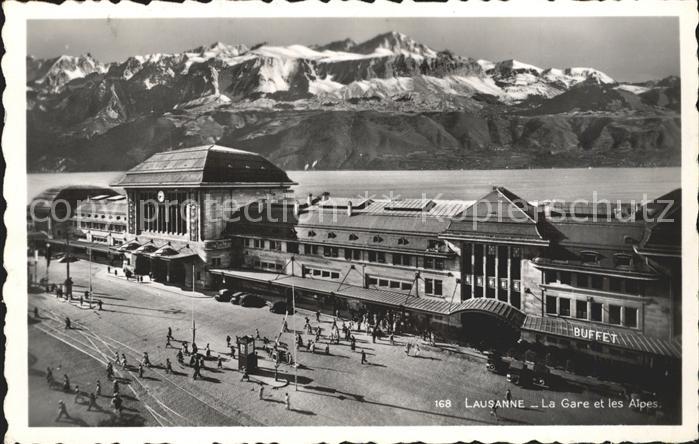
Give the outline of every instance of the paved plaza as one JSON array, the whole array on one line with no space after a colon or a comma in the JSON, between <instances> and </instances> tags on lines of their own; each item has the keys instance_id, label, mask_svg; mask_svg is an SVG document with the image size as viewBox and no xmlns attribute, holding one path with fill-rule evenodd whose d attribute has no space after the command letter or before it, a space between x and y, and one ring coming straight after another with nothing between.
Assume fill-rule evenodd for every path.
<instances>
[{"instance_id":1,"label":"paved plaza","mask_svg":"<svg viewBox=\"0 0 699 444\"><path fill-rule=\"evenodd\" d=\"M274 363L263 350L258 350L261 370L245 381L227 347L225 338L258 333L273 340L280 332L284 316L270 312L267 308L246 308L214 300L211 295L156 283L142 283L108 274L106 265L92 264L92 279L95 297L104 301L103 309L81 307L77 301L69 302L47 293L30 293L28 302L29 332L29 426L131 425L141 426L322 425L393 425L656 424L660 419L628 408L608 408L610 395L578 384L569 384L564 391L524 389L509 384L504 376L487 373L484 362L459 353L450 353L424 346L419 356L406 356L404 344L415 337L397 336L395 346L383 339L373 343L370 335L355 332L358 348L352 352L347 341L330 345L330 355L323 353L326 340L321 340L323 352L298 351L298 386L294 383L295 367L283 363L278 370L279 382L274 381ZM114 366L126 404L121 418L112 415L108 395L97 400L100 409L87 411L87 398L75 401L75 396L47 386L45 372L49 366L58 382L66 375L85 392L93 391L99 378L103 394L111 395L112 383L107 380L105 368L116 352L125 354L131 367ZM201 379L193 380L191 367L178 364L176 354L181 340L192 341L192 316L196 324L196 341L201 351L209 343L213 358L207 361ZM488 407L465 407L465 401L503 400L509 387L514 399L524 399L524 408L500 408L494 416ZM88 263L82 260L71 264L71 274L76 286L74 296L85 291L88 281ZM301 330L307 315L313 326L318 325L312 313L301 310L287 320L290 328ZM51 283L65 279L65 265L52 262L49 275ZM145 351L155 366L146 369L142 378L135 369ZM71 418L55 422L59 400L64 400ZM591 407L563 408L565 400L589 401ZM327 334L334 319L322 314L320 325ZM167 374L164 367L165 358L171 359L175 373ZM165 347L168 326L173 332L172 347ZM284 333L281 340L292 346L294 333ZM45 261L39 260L39 276L45 276ZM73 328L65 329L64 318L70 317ZM361 350L365 352L369 364L361 364ZM223 359L223 369L216 369L218 355ZM605 407L593 408L595 401L604 400ZM39 309L39 319L34 319L33 308ZM284 402L288 393L289 406Z\"/></svg>"}]
</instances>

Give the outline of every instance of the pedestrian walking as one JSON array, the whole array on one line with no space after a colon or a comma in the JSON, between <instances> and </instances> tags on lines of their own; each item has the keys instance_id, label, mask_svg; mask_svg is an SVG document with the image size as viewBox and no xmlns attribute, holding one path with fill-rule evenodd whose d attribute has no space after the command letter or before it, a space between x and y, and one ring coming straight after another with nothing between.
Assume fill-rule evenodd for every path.
<instances>
[{"instance_id":1,"label":"pedestrian walking","mask_svg":"<svg viewBox=\"0 0 699 444\"><path fill-rule=\"evenodd\" d=\"M101 396L101 381L98 379L96 382L95 392L94 392L96 396Z\"/></svg>"},{"instance_id":2,"label":"pedestrian walking","mask_svg":"<svg viewBox=\"0 0 699 444\"><path fill-rule=\"evenodd\" d=\"M184 357L182 351L183 350L178 350L178 352L176 356L177 360L180 364L184 364Z\"/></svg>"},{"instance_id":3,"label":"pedestrian walking","mask_svg":"<svg viewBox=\"0 0 699 444\"><path fill-rule=\"evenodd\" d=\"M171 340L169 336L166 339L165 349L166 348L170 348L171 346Z\"/></svg>"},{"instance_id":4,"label":"pedestrian walking","mask_svg":"<svg viewBox=\"0 0 699 444\"><path fill-rule=\"evenodd\" d=\"M490 415L494 417L496 422L498 422L497 407L495 404L491 407L490 411Z\"/></svg>"},{"instance_id":5,"label":"pedestrian walking","mask_svg":"<svg viewBox=\"0 0 699 444\"><path fill-rule=\"evenodd\" d=\"M235 358L235 348L232 344L230 347L230 352L232 360L233 359Z\"/></svg>"},{"instance_id":6,"label":"pedestrian walking","mask_svg":"<svg viewBox=\"0 0 699 444\"><path fill-rule=\"evenodd\" d=\"M71 419L70 415L68 413L67 409L63 400L59 400L58 405L58 413L56 419L55 417L55 422L59 421L64 415L67 419Z\"/></svg>"},{"instance_id":7,"label":"pedestrian walking","mask_svg":"<svg viewBox=\"0 0 699 444\"><path fill-rule=\"evenodd\" d=\"M389 336L389 341L392 346L395 345L394 339L394 335L392 332Z\"/></svg>"},{"instance_id":8,"label":"pedestrian walking","mask_svg":"<svg viewBox=\"0 0 699 444\"><path fill-rule=\"evenodd\" d=\"M171 339L172 339L172 330L170 326L168 326L167 335L168 338Z\"/></svg>"},{"instance_id":9,"label":"pedestrian walking","mask_svg":"<svg viewBox=\"0 0 699 444\"><path fill-rule=\"evenodd\" d=\"M288 326L288 324L286 320L283 323L283 330L284 332L288 332L289 331Z\"/></svg>"},{"instance_id":10,"label":"pedestrian walking","mask_svg":"<svg viewBox=\"0 0 699 444\"><path fill-rule=\"evenodd\" d=\"M124 353L122 353L121 356L121 363L123 368L127 368L127 361L126 357Z\"/></svg>"},{"instance_id":11,"label":"pedestrian walking","mask_svg":"<svg viewBox=\"0 0 699 444\"><path fill-rule=\"evenodd\" d=\"M98 410L99 410L99 408L96 402L96 397L94 393L90 393L89 396L89 403L87 409L88 411L92 410L93 407Z\"/></svg>"},{"instance_id":12,"label":"pedestrian walking","mask_svg":"<svg viewBox=\"0 0 699 444\"><path fill-rule=\"evenodd\" d=\"M50 367L47 367L46 372L46 380L49 387L52 387L54 383L54 380L53 373Z\"/></svg>"},{"instance_id":13,"label":"pedestrian walking","mask_svg":"<svg viewBox=\"0 0 699 444\"><path fill-rule=\"evenodd\" d=\"M170 374L172 373L172 369L171 360L170 362L169 358L166 358L165 364L165 368L166 374Z\"/></svg>"},{"instance_id":14,"label":"pedestrian walking","mask_svg":"<svg viewBox=\"0 0 699 444\"><path fill-rule=\"evenodd\" d=\"M373 331L372 329L372 343L375 343L376 341L376 339L377 333L375 328Z\"/></svg>"},{"instance_id":15,"label":"pedestrian walking","mask_svg":"<svg viewBox=\"0 0 699 444\"><path fill-rule=\"evenodd\" d=\"M226 346L228 349L231 345L231 339L230 335L227 335L226 338Z\"/></svg>"},{"instance_id":16,"label":"pedestrian walking","mask_svg":"<svg viewBox=\"0 0 699 444\"><path fill-rule=\"evenodd\" d=\"M75 403L79 403L80 400L81 402L82 397L82 393L80 390L79 386L76 384L73 391L75 396L74 401Z\"/></svg>"},{"instance_id":17,"label":"pedestrian walking","mask_svg":"<svg viewBox=\"0 0 699 444\"><path fill-rule=\"evenodd\" d=\"M65 320L65 329L71 329L71 322L69 317L66 317Z\"/></svg>"},{"instance_id":18,"label":"pedestrian walking","mask_svg":"<svg viewBox=\"0 0 699 444\"><path fill-rule=\"evenodd\" d=\"M81 308L83 304L83 296L84 295L80 294L79 301Z\"/></svg>"},{"instance_id":19,"label":"pedestrian walking","mask_svg":"<svg viewBox=\"0 0 699 444\"><path fill-rule=\"evenodd\" d=\"M98 306L98 310L101 311L102 311L103 307L103 301L100 299L98 299L97 302Z\"/></svg>"},{"instance_id":20,"label":"pedestrian walking","mask_svg":"<svg viewBox=\"0 0 699 444\"><path fill-rule=\"evenodd\" d=\"M316 318L317 322L320 322L320 313L317 309L316 314Z\"/></svg>"},{"instance_id":21,"label":"pedestrian walking","mask_svg":"<svg viewBox=\"0 0 699 444\"><path fill-rule=\"evenodd\" d=\"M259 392L259 399L262 400L264 399L264 386L261 386Z\"/></svg>"},{"instance_id":22,"label":"pedestrian walking","mask_svg":"<svg viewBox=\"0 0 699 444\"><path fill-rule=\"evenodd\" d=\"M410 355L411 345L410 343L406 343L405 348L405 352L406 356L408 356Z\"/></svg>"},{"instance_id":23,"label":"pedestrian walking","mask_svg":"<svg viewBox=\"0 0 699 444\"><path fill-rule=\"evenodd\" d=\"M350 337L351 343L350 341L350 346L352 351L355 351L356 345L356 340L354 336L353 335Z\"/></svg>"},{"instance_id":24,"label":"pedestrian walking","mask_svg":"<svg viewBox=\"0 0 699 444\"><path fill-rule=\"evenodd\" d=\"M256 329L255 332L255 337L257 340L261 339L259 331L259 329Z\"/></svg>"},{"instance_id":25,"label":"pedestrian walking","mask_svg":"<svg viewBox=\"0 0 699 444\"><path fill-rule=\"evenodd\" d=\"M151 367L151 363L149 359L149 356L147 352L144 352L142 361L143 365L147 367Z\"/></svg>"},{"instance_id":26,"label":"pedestrian walking","mask_svg":"<svg viewBox=\"0 0 699 444\"><path fill-rule=\"evenodd\" d=\"M35 319L39 319L39 310L37 306L35 306L33 310L33 314Z\"/></svg>"},{"instance_id":27,"label":"pedestrian walking","mask_svg":"<svg viewBox=\"0 0 699 444\"><path fill-rule=\"evenodd\" d=\"M143 378L144 372L144 367L142 363L139 363L138 368L138 372L139 378Z\"/></svg>"},{"instance_id":28,"label":"pedestrian walking","mask_svg":"<svg viewBox=\"0 0 699 444\"><path fill-rule=\"evenodd\" d=\"M512 396L511 391L510 389L507 389L505 395L505 397L508 402L512 400Z\"/></svg>"},{"instance_id":29,"label":"pedestrian walking","mask_svg":"<svg viewBox=\"0 0 699 444\"><path fill-rule=\"evenodd\" d=\"M205 349L206 358L210 358L211 354L210 346L209 343L207 343Z\"/></svg>"},{"instance_id":30,"label":"pedestrian walking","mask_svg":"<svg viewBox=\"0 0 699 444\"><path fill-rule=\"evenodd\" d=\"M285 401L286 409L289 410L290 410L290 398L288 393L289 392L285 393Z\"/></svg>"},{"instance_id":31,"label":"pedestrian walking","mask_svg":"<svg viewBox=\"0 0 699 444\"><path fill-rule=\"evenodd\" d=\"M63 389L65 392L70 392L71 388L70 387L70 382L69 378L67 374L64 374L64 378Z\"/></svg>"},{"instance_id":32,"label":"pedestrian walking","mask_svg":"<svg viewBox=\"0 0 699 444\"><path fill-rule=\"evenodd\" d=\"M113 385L113 395L115 395L119 393L119 384L118 380L114 380Z\"/></svg>"},{"instance_id":33,"label":"pedestrian walking","mask_svg":"<svg viewBox=\"0 0 699 444\"><path fill-rule=\"evenodd\" d=\"M191 347L192 349L192 354L195 355L198 353L198 348L195 342L193 342Z\"/></svg>"},{"instance_id":34,"label":"pedestrian walking","mask_svg":"<svg viewBox=\"0 0 699 444\"><path fill-rule=\"evenodd\" d=\"M111 362L108 362L106 367L106 371L107 379L110 380L112 379L113 375L113 366Z\"/></svg>"},{"instance_id":35,"label":"pedestrian walking","mask_svg":"<svg viewBox=\"0 0 699 444\"><path fill-rule=\"evenodd\" d=\"M361 353L361 364L367 364L368 362L366 358L366 354L364 350L362 350Z\"/></svg>"},{"instance_id":36,"label":"pedestrian walking","mask_svg":"<svg viewBox=\"0 0 699 444\"><path fill-rule=\"evenodd\" d=\"M110 275L111 273L111 268L109 265L107 270Z\"/></svg>"},{"instance_id":37,"label":"pedestrian walking","mask_svg":"<svg viewBox=\"0 0 699 444\"><path fill-rule=\"evenodd\" d=\"M115 356L114 360L116 364L119 364L120 362L120 356L118 352L119 351L115 351Z\"/></svg>"}]
</instances>

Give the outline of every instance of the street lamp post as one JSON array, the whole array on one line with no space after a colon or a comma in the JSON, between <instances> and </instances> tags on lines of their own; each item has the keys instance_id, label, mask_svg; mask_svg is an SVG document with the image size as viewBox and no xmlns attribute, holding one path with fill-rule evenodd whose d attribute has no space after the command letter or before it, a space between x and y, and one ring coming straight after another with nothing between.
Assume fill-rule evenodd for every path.
<instances>
[{"instance_id":1,"label":"street lamp post","mask_svg":"<svg viewBox=\"0 0 699 444\"><path fill-rule=\"evenodd\" d=\"M298 334L297 329L296 321L297 315L296 317L295 296L295 288L292 284L292 298L293 322L294 337L292 342L293 346L294 354L294 366L295 372L294 376L295 382L295 391L298 391L298 366L299 364L297 359L298 353L298 344L296 344L296 334Z\"/></svg>"},{"instance_id":2,"label":"street lamp post","mask_svg":"<svg viewBox=\"0 0 699 444\"><path fill-rule=\"evenodd\" d=\"M90 303L90 308L92 307L93 297L92 273L91 267L92 261L92 248L88 246L88 252L89 274L89 290L90 298L89 305Z\"/></svg>"},{"instance_id":3,"label":"street lamp post","mask_svg":"<svg viewBox=\"0 0 699 444\"><path fill-rule=\"evenodd\" d=\"M191 313L192 319L191 317L192 325L191 327L192 331L192 344L196 343L195 342L195 338L196 330L194 316L194 306L195 284L195 264L193 260L192 269L192 296L191 301L192 299L191 308Z\"/></svg>"}]
</instances>

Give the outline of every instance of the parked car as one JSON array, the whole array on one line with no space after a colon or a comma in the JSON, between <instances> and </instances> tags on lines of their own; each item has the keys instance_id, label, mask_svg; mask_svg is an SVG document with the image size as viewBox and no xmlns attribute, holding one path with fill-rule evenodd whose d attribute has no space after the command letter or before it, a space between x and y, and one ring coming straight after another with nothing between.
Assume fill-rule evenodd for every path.
<instances>
[{"instance_id":1,"label":"parked car","mask_svg":"<svg viewBox=\"0 0 699 444\"><path fill-rule=\"evenodd\" d=\"M531 382L531 372L525 363L521 361L513 361L507 373L507 380L512 383L519 386L528 386Z\"/></svg>"},{"instance_id":2,"label":"parked car","mask_svg":"<svg viewBox=\"0 0 699 444\"><path fill-rule=\"evenodd\" d=\"M266 301L260 296L248 293L246 293L240 297L240 305L244 307L253 307L257 308L262 307L266 305Z\"/></svg>"},{"instance_id":3,"label":"parked car","mask_svg":"<svg viewBox=\"0 0 699 444\"><path fill-rule=\"evenodd\" d=\"M509 368L509 364L503 360L501 355L491 352L485 354L489 357L486 365L486 369L492 373L501 374L505 374Z\"/></svg>"},{"instance_id":4,"label":"parked car","mask_svg":"<svg viewBox=\"0 0 699 444\"><path fill-rule=\"evenodd\" d=\"M232 295L230 301L230 303L236 305L240 304L240 301L241 299L246 293L239 291L232 293Z\"/></svg>"},{"instance_id":5,"label":"parked car","mask_svg":"<svg viewBox=\"0 0 699 444\"><path fill-rule=\"evenodd\" d=\"M293 307L289 306L286 302L282 301L276 301L278 302L273 302L270 306L270 311L274 313L283 314L287 313L289 314L293 314Z\"/></svg>"},{"instance_id":6,"label":"parked car","mask_svg":"<svg viewBox=\"0 0 699 444\"><path fill-rule=\"evenodd\" d=\"M219 302L229 302L231 299L233 295L233 290L229 289L222 289L218 291L218 292L214 297L215 300Z\"/></svg>"}]
</instances>

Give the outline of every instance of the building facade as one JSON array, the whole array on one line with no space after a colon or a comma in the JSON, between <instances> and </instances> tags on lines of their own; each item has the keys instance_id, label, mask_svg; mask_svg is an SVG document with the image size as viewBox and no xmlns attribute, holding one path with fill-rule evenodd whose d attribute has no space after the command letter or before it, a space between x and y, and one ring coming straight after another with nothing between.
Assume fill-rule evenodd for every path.
<instances>
[{"instance_id":1,"label":"building facade","mask_svg":"<svg viewBox=\"0 0 699 444\"><path fill-rule=\"evenodd\" d=\"M262 198L272 199L285 195L294 184L284 172L257 154L215 145L208 145L158 153L131 169L114 186L125 189L127 226L126 242L121 250L125 256L125 268L136 274L148 274L156 280L191 287L210 287L213 280L208 268L230 267L232 259L232 240L224 234L226 224L238 209Z\"/></svg>"},{"instance_id":2,"label":"building facade","mask_svg":"<svg viewBox=\"0 0 699 444\"><path fill-rule=\"evenodd\" d=\"M511 349L553 364L584 371L624 371L641 368L661 374L678 371L681 356L682 294L681 261L681 192L677 190L646 204L587 205L556 202L531 203L503 187L494 187L477 201L414 199L350 199L323 194L296 200L289 190L294 184L284 172L257 154L211 145L158 153L126 173L115 185L125 190L125 195L92 189L78 207L75 222L81 233L75 244L111 248L124 256L123 268L134 274L148 274L157 281L196 288L230 288L296 303L307 308L351 316L383 318L405 330L426 331L488 347Z\"/></svg>"}]
</instances>

